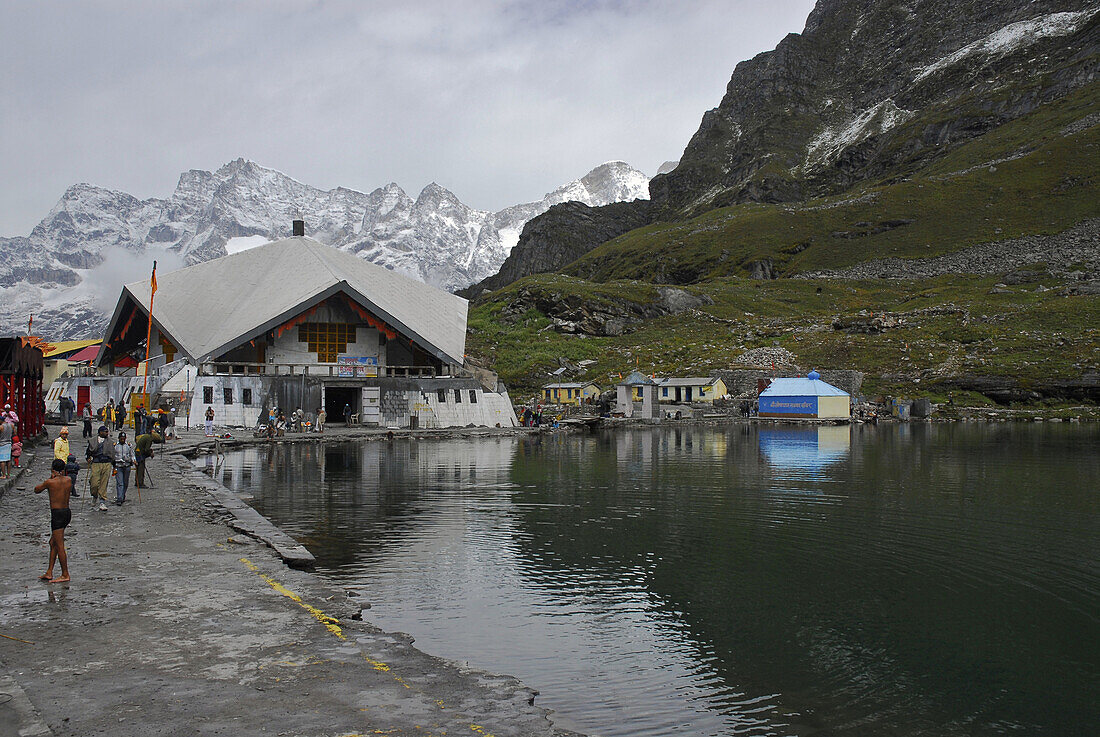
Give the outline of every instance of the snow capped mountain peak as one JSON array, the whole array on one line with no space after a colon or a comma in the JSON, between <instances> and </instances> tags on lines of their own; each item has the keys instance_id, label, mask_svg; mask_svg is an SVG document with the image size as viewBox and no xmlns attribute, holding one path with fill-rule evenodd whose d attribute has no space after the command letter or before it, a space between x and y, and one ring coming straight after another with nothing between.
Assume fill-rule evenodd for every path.
<instances>
[{"instance_id":1,"label":"snow capped mountain peak","mask_svg":"<svg viewBox=\"0 0 1100 737\"><path fill-rule=\"evenodd\" d=\"M423 188L417 199L416 203L418 207L427 204L445 204L453 206L462 204L456 195L435 182L432 182Z\"/></svg>"},{"instance_id":2,"label":"snow capped mountain peak","mask_svg":"<svg viewBox=\"0 0 1100 737\"><path fill-rule=\"evenodd\" d=\"M495 273L513 248L525 223L561 201L577 200L592 206L648 197L648 177L621 161L608 162L552 192L539 201L516 205L494 213L473 209L436 181L424 187L414 201L397 183L389 183L366 194L346 187L320 190L242 157L230 161L212 172L193 168L180 174L175 190L168 198L140 200L128 194L84 183L70 186L49 214L24 238L0 239L0 329L17 330L33 311L36 325L55 339L96 335L117 294L118 259L137 264L157 258L191 265L290 235L291 220L300 217L306 221L306 233L319 241L445 289L460 289ZM96 291L116 290L101 296Z\"/></svg>"}]
</instances>

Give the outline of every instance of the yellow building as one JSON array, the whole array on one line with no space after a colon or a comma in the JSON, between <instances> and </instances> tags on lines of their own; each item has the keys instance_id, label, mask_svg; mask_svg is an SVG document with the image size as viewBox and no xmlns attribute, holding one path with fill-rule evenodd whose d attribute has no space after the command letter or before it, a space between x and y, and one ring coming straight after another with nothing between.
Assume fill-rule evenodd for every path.
<instances>
[{"instance_id":1,"label":"yellow building","mask_svg":"<svg viewBox=\"0 0 1100 737\"><path fill-rule=\"evenodd\" d=\"M543 399L546 403L566 405L577 405L599 396L600 391L598 386L593 383L554 383L543 386Z\"/></svg>"},{"instance_id":2,"label":"yellow building","mask_svg":"<svg viewBox=\"0 0 1100 737\"><path fill-rule=\"evenodd\" d=\"M726 384L719 378L688 377L690 378L665 378L656 380L658 401L662 403L712 403L715 399L723 397L727 394Z\"/></svg>"},{"instance_id":3,"label":"yellow building","mask_svg":"<svg viewBox=\"0 0 1100 737\"><path fill-rule=\"evenodd\" d=\"M50 344L50 349L44 354L43 371L43 386L49 387L54 380L70 369L69 357L88 347L102 343L102 339L94 339L90 340L56 341Z\"/></svg>"}]
</instances>

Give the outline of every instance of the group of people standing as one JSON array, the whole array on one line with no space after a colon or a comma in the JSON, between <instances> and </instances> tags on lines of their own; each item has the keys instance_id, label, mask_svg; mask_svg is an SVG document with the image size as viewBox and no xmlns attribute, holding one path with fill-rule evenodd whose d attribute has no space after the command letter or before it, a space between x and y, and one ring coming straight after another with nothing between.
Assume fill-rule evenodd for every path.
<instances>
[{"instance_id":1,"label":"group of people standing","mask_svg":"<svg viewBox=\"0 0 1100 737\"><path fill-rule=\"evenodd\" d=\"M10 404L6 404L0 414L0 479L10 478L12 467L19 467L22 445L21 439L18 434L19 418L18 414L11 408Z\"/></svg>"},{"instance_id":2,"label":"group of people standing","mask_svg":"<svg viewBox=\"0 0 1100 737\"><path fill-rule=\"evenodd\" d=\"M96 436L88 440L84 455L89 472L89 489L93 502L100 511L107 511L108 486L111 478L115 479L115 505L125 505L131 470L136 470L135 485L139 490L148 485L146 461L154 455L152 448L154 443L164 443L164 436L151 430L137 435L134 445L129 445L126 432L119 432L114 440L110 436L110 429L105 425L101 425ZM70 448L68 428L63 426L53 444L54 459L64 463L74 485L74 495L79 496L76 486L77 474L81 468Z\"/></svg>"},{"instance_id":3,"label":"group of people standing","mask_svg":"<svg viewBox=\"0 0 1100 737\"><path fill-rule=\"evenodd\" d=\"M126 423L128 412L125 404L121 399L116 402L109 397L107 403L96 412L90 403L85 403L80 412L83 428L82 437L93 438L93 423L97 421L115 431L121 431ZM134 410L132 415L136 437L150 432L157 428L162 437L170 437L174 435L176 412L176 406L161 407L149 413L144 407L140 406ZM76 410L76 405L71 398L63 396L59 400L59 412L62 424L70 424Z\"/></svg>"}]
</instances>

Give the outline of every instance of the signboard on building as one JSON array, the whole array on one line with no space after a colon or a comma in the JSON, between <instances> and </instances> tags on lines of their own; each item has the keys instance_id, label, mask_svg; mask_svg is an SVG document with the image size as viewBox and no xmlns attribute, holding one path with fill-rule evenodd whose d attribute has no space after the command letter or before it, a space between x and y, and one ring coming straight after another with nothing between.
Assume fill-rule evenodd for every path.
<instances>
[{"instance_id":1,"label":"signboard on building","mask_svg":"<svg viewBox=\"0 0 1100 737\"><path fill-rule=\"evenodd\" d=\"M818 413L818 398L814 396L771 396L761 395L759 399L759 415L763 416L772 415L783 415L795 417L816 417Z\"/></svg>"},{"instance_id":2,"label":"signboard on building","mask_svg":"<svg viewBox=\"0 0 1100 737\"><path fill-rule=\"evenodd\" d=\"M376 377L378 374L377 366L378 362L377 356L337 356L337 375L341 377Z\"/></svg>"}]
</instances>

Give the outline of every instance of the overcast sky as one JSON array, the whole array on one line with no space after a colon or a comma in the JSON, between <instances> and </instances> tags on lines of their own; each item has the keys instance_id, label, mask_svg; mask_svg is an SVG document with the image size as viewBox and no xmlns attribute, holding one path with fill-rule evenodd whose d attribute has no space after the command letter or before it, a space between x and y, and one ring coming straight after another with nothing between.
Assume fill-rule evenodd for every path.
<instances>
[{"instance_id":1,"label":"overcast sky","mask_svg":"<svg viewBox=\"0 0 1100 737\"><path fill-rule=\"evenodd\" d=\"M72 183L88 182L145 198L170 196L180 173L192 168L212 170L241 156L323 189L343 186L367 192L392 180L414 195L434 180L475 208L493 210L534 199L608 160L623 160L652 175L662 162L678 158L705 111L719 104L735 63L775 46L786 33L801 31L813 0L487 0L238 2L190 0L145 2L55 2L48 0L0 0L0 236L26 235Z\"/></svg>"}]
</instances>

